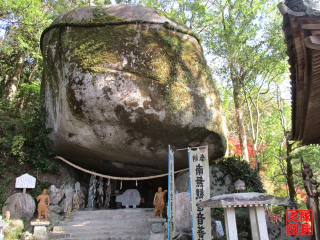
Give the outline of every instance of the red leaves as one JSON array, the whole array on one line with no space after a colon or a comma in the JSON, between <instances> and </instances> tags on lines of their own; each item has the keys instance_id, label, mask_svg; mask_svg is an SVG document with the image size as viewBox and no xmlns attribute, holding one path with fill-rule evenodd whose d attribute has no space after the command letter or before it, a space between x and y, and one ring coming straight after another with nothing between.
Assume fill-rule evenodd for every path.
<instances>
[{"instance_id":1,"label":"red leaves","mask_svg":"<svg viewBox=\"0 0 320 240\"><path fill-rule=\"evenodd\" d=\"M232 155L241 155L241 151L240 142L238 139L235 139L229 136L228 138L229 152L233 151L232 152ZM247 138L247 143L248 153L250 158L254 158L254 150L253 146ZM259 150L258 152L260 152Z\"/></svg>"}]
</instances>

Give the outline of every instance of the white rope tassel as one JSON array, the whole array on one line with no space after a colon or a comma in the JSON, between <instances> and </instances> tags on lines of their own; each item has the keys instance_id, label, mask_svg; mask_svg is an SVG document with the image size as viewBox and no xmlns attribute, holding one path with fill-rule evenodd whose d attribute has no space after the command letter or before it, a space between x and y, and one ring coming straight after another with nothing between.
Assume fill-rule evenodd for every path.
<instances>
[{"instance_id":1,"label":"white rope tassel","mask_svg":"<svg viewBox=\"0 0 320 240\"><path fill-rule=\"evenodd\" d=\"M136 179L136 185L138 188L138 183Z\"/></svg>"},{"instance_id":2,"label":"white rope tassel","mask_svg":"<svg viewBox=\"0 0 320 240\"><path fill-rule=\"evenodd\" d=\"M121 179L120 188L121 190L122 188L122 181Z\"/></svg>"},{"instance_id":3,"label":"white rope tassel","mask_svg":"<svg viewBox=\"0 0 320 240\"><path fill-rule=\"evenodd\" d=\"M106 185L110 185L110 177L108 180L108 184Z\"/></svg>"}]
</instances>

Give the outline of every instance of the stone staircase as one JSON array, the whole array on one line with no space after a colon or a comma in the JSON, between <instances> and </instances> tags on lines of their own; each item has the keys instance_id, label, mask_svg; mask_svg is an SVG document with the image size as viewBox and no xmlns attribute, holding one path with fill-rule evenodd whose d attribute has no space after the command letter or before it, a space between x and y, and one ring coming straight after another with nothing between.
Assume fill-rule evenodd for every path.
<instances>
[{"instance_id":1,"label":"stone staircase","mask_svg":"<svg viewBox=\"0 0 320 240\"><path fill-rule=\"evenodd\" d=\"M147 221L153 214L153 208L141 208L133 209L104 210L71 212L71 221L60 221L58 226L55 226L49 235L49 239L64 240L78 239L99 240L148 240L150 237L150 229L151 223Z\"/></svg>"}]
</instances>

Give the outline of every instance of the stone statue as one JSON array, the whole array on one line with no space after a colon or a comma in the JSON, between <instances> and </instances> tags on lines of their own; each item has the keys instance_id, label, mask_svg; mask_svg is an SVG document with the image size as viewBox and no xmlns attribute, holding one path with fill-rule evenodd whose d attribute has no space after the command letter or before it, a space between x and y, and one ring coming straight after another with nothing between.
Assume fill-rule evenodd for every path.
<instances>
[{"instance_id":1,"label":"stone statue","mask_svg":"<svg viewBox=\"0 0 320 240\"><path fill-rule=\"evenodd\" d=\"M303 180L310 180L313 176L312 169L311 169L309 164L308 163L304 163L302 157L301 160L301 167L303 164L302 174Z\"/></svg>"},{"instance_id":2,"label":"stone statue","mask_svg":"<svg viewBox=\"0 0 320 240\"><path fill-rule=\"evenodd\" d=\"M312 237L312 239L320 239L320 226L319 215L319 211L318 204L319 206L319 201L318 196L319 198L319 193L317 189L319 185L315 179L311 179L313 176L312 169L311 169L309 164L308 163L304 163L302 157L301 160L301 166L302 176L304 180L304 187L306 191L307 195L307 207L308 209L313 211L313 219L314 233ZM303 164L303 168L302 170L302 166Z\"/></svg>"},{"instance_id":3,"label":"stone statue","mask_svg":"<svg viewBox=\"0 0 320 240\"><path fill-rule=\"evenodd\" d=\"M64 220L67 221L71 220L70 219L71 208L71 204L69 201L68 205L66 215Z\"/></svg>"},{"instance_id":4,"label":"stone statue","mask_svg":"<svg viewBox=\"0 0 320 240\"><path fill-rule=\"evenodd\" d=\"M108 186L107 182L105 185L105 193L104 208L105 208L107 209L109 205L111 194L111 182Z\"/></svg>"},{"instance_id":5,"label":"stone statue","mask_svg":"<svg viewBox=\"0 0 320 240\"><path fill-rule=\"evenodd\" d=\"M313 179L311 180L312 186L311 188L312 194L310 197L310 201L309 202L311 210L313 210L313 214L314 224L313 222L314 229L314 233L313 237L315 237L315 239L320 239L320 232L319 209L318 204L319 206L319 194L318 189L317 191L319 185L315 179ZM309 196L308 197L309 199Z\"/></svg>"},{"instance_id":6,"label":"stone statue","mask_svg":"<svg viewBox=\"0 0 320 240\"><path fill-rule=\"evenodd\" d=\"M159 187L158 190L158 192L156 192L154 197L153 204L155 207L154 213L152 217L153 218L155 218L157 213L159 212L160 216L160 218L162 218L162 214L164 207L165 202L164 201L164 197L167 192L167 190L166 190L163 192L161 187Z\"/></svg>"},{"instance_id":7,"label":"stone statue","mask_svg":"<svg viewBox=\"0 0 320 240\"><path fill-rule=\"evenodd\" d=\"M104 186L103 182L103 178L101 177L99 177L98 183L98 187L96 192L97 196L97 208L102 209L103 207L103 199L104 197L103 184Z\"/></svg>"},{"instance_id":8,"label":"stone statue","mask_svg":"<svg viewBox=\"0 0 320 240\"><path fill-rule=\"evenodd\" d=\"M49 211L47 208L49 206L50 202L50 198L48 194L46 189L43 189L43 193L36 198L37 201L39 202L38 207L38 219L35 220L37 221L41 221L41 216L43 213L45 217L44 221L48 221L48 217Z\"/></svg>"},{"instance_id":9,"label":"stone statue","mask_svg":"<svg viewBox=\"0 0 320 240\"><path fill-rule=\"evenodd\" d=\"M94 201L96 194L96 181L97 183L96 177L95 175L91 175L89 186L88 197L88 203L86 208L94 208Z\"/></svg>"},{"instance_id":10,"label":"stone statue","mask_svg":"<svg viewBox=\"0 0 320 240\"><path fill-rule=\"evenodd\" d=\"M312 186L312 192L313 196L319 197L319 193L317 189L318 189L319 185L315 179L313 179L311 180Z\"/></svg>"},{"instance_id":11,"label":"stone statue","mask_svg":"<svg viewBox=\"0 0 320 240\"><path fill-rule=\"evenodd\" d=\"M217 228L215 219L211 218L211 233L212 239L216 239L218 238L217 233Z\"/></svg>"},{"instance_id":12,"label":"stone statue","mask_svg":"<svg viewBox=\"0 0 320 240\"><path fill-rule=\"evenodd\" d=\"M312 186L311 179L313 176L312 169L311 169L309 164L303 162L303 158L301 158L301 169L304 185L304 187L306 191L307 195L308 195L306 204L308 209L311 209L310 204L310 196L312 196Z\"/></svg>"},{"instance_id":13,"label":"stone statue","mask_svg":"<svg viewBox=\"0 0 320 240\"><path fill-rule=\"evenodd\" d=\"M79 207L79 196L76 194L74 197L74 205L73 212L74 212L78 211Z\"/></svg>"},{"instance_id":14,"label":"stone statue","mask_svg":"<svg viewBox=\"0 0 320 240\"><path fill-rule=\"evenodd\" d=\"M10 211L6 211L5 216L5 218L8 222L10 219Z\"/></svg>"}]
</instances>

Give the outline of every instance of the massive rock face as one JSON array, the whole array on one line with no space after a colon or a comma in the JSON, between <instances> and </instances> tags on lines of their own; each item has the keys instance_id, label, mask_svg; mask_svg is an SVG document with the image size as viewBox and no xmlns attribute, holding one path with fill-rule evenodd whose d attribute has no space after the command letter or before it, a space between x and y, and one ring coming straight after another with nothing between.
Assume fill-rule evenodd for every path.
<instances>
[{"instance_id":1,"label":"massive rock face","mask_svg":"<svg viewBox=\"0 0 320 240\"><path fill-rule=\"evenodd\" d=\"M103 173L138 176L158 174L167 171L167 150L169 144L174 149L191 146L208 145L210 159L222 157L226 149L225 127L218 93L215 87L198 41L186 27L179 25L175 19L170 20L165 13L157 13L154 9L131 5L110 5L103 7L88 7L78 8L59 16L43 34L41 41L44 60L44 78L42 84L42 93L47 113L47 126L53 129L49 136L53 140L50 147L63 157L83 167ZM175 169L187 167L186 152L175 152Z\"/></svg>"}]
</instances>

